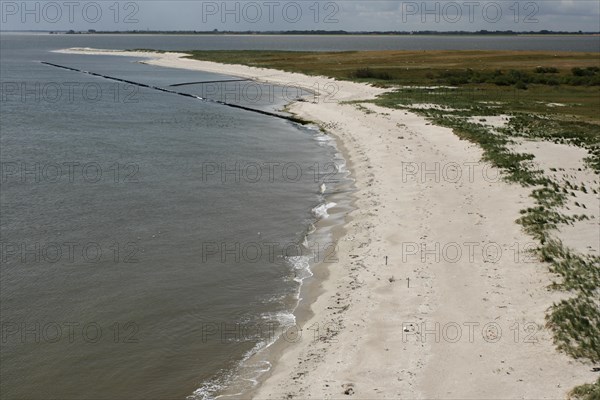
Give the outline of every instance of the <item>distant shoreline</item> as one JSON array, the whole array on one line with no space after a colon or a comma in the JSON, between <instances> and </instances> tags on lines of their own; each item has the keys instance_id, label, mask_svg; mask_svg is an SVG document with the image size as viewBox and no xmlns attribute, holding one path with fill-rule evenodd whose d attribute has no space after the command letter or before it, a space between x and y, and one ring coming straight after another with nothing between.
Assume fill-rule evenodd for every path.
<instances>
[{"instance_id":1,"label":"distant shoreline","mask_svg":"<svg viewBox=\"0 0 600 400\"><path fill-rule=\"evenodd\" d=\"M210 35L214 36L239 35L274 36L480 36L484 37L497 36L550 36L600 36L600 32L565 32L543 31L534 32L490 31L478 31L474 32L462 31L450 31L446 32L428 31L419 31L411 32L403 31L373 32L369 31L361 32L333 31L219 31L102 31L90 30L86 31L66 30L59 30L55 31L45 30L0 30L3 33L37 33L60 34L103 35L109 35L113 34L124 35Z\"/></svg>"}]
</instances>

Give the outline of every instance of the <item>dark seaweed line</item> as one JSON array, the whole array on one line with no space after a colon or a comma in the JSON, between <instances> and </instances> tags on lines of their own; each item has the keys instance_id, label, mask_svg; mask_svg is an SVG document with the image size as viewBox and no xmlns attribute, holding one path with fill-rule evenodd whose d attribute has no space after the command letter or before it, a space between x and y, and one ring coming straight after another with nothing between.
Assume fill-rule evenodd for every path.
<instances>
[{"instance_id":1,"label":"dark seaweed line","mask_svg":"<svg viewBox=\"0 0 600 400\"><path fill-rule=\"evenodd\" d=\"M180 92L159 87L128 80L109 76L65 66L48 62L41 61L42 64L75 72L77 72L99 77L106 79L125 83L141 87L152 89L163 92L173 94L222 105L273 117L286 120L304 125L310 122L293 116L288 116L261 110L251 108L240 105L228 103L222 101L200 97L192 94Z\"/></svg>"},{"instance_id":2,"label":"dark seaweed line","mask_svg":"<svg viewBox=\"0 0 600 400\"><path fill-rule=\"evenodd\" d=\"M220 83L235 82L251 81L251 79L237 79L231 80L219 80L207 81L191 82L181 83L169 85L169 87L175 87L191 85L202 84Z\"/></svg>"}]
</instances>

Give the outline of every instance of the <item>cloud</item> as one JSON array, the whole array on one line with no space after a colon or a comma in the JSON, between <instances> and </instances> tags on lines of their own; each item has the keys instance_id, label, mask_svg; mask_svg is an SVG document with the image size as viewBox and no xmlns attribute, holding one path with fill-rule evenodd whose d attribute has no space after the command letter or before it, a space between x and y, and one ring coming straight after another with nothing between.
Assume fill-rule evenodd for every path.
<instances>
[{"instance_id":1,"label":"cloud","mask_svg":"<svg viewBox=\"0 0 600 400\"><path fill-rule=\"evenodd\" d=\"M301 30L310 29L362 31L387 30L509 30L520 31L541 30L600 31L600 2L593 0L543 0L538 1L518 0L475 1L467 0L452 1L448 0L391 1L387 0L298 0L292 1L268 0L166 1L121 1L117 3L104 1L2 1L0 10L2 14L2 30L37 30L134 30Z\"/></svg>"}]
</instances>

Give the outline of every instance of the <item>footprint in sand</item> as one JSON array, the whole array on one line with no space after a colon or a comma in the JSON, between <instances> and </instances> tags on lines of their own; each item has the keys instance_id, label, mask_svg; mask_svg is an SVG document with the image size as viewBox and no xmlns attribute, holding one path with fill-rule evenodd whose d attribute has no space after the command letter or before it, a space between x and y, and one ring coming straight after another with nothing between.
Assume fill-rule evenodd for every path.
<instances>
[{"instance_id":1,"label":"footprint in sand","mask_svg":"<svg viewBox=\"0 0 600 400\"><path fill-rule=\"evenodd\" d=\"M342 384L343 392L346 395L353 395L355 391L354 388L354 384L352 383L345 383L347 384Z\"/></svg>"}]
</instances>

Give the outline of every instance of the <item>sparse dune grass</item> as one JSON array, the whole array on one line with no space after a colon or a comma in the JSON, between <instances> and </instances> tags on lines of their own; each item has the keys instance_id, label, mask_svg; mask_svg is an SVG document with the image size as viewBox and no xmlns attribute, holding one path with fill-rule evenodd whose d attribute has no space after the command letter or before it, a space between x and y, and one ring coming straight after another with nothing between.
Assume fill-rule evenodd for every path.
<instances>
[{"instance_id":1,"label":"sparse dune grass","mask_svg":"<svg viewBox=\"0 0 600 400\"><path fill-rule=\"evenodd\" d=\"M570 394L570 399L575 400L600 400L600 379L599 377L595 384L588 384L582 385L572 390Z\"/></svg>"}]
</instances>

